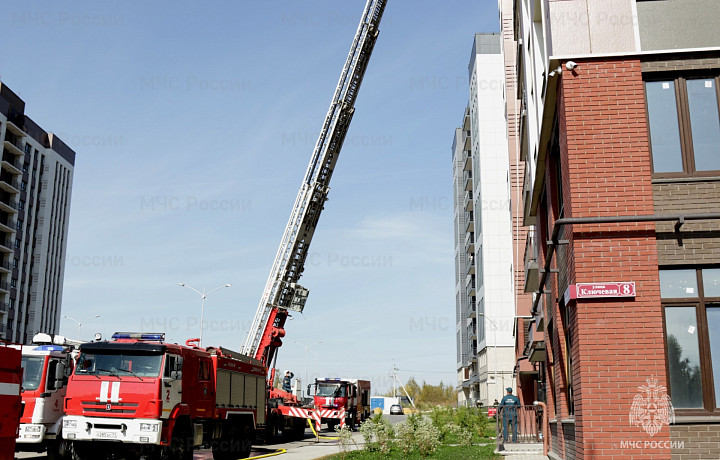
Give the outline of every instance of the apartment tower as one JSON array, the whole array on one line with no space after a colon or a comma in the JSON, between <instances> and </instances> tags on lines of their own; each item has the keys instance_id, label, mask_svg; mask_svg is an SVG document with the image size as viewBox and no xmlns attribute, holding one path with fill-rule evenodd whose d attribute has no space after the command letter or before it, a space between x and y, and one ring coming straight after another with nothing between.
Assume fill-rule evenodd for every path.
<instances>
[{"instance_id":1,"label":"apartment tower","mask_svg":"<svg viewBox=\"0 0 720 460\"><path fill-rule=\"evenodd\" d=\"M61 303L67 240L67 233L75 153L54 134L46 132L25 114L25 102L4 84L0 82L0 139L4 140L0 176L0 337L12 342L29 343L36 332L58 333L61 314Z\"/></svg>"}]
</instances>

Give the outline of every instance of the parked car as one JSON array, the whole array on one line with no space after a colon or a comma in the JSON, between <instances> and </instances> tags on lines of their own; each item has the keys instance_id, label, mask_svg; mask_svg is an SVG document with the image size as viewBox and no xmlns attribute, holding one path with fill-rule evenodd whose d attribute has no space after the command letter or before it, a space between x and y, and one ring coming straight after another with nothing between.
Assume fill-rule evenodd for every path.
<instances>
[{"instance_id":1,"label":"parked car","mask_svg":"<svg viewBox=\"0 0 720 460\"><path fill-rule=\"evenodd\" d=\"M391 415L401 415L404 413L403 410L402 406L399 404L394 404L392 405L391 405L389 410Z\"/></svg>"}]
</instances>

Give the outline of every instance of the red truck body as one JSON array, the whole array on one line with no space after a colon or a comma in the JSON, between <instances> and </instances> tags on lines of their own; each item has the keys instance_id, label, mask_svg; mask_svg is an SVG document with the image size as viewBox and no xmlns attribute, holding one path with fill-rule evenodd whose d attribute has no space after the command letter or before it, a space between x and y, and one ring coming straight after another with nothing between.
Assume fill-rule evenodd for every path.
<instances>
[{"instance_id":1,"label":"red truck body","mask_svg":"<svg viewBox=\"0 0 720 460\"><path fill-rule=\"evenodd\" d=\"M66 450L61 437L62 419L67 380L73 366L72 352L80 343L63 337L40 333L36 334L31 345L15 346L21 351L23 368L22 393L23 412L16 444L16 451L33 452L47 451L48 458L55 458L64 454Z\"/></svg>"},{"instance_id":2,"label":"red truck body","mask_svg":"<svg viewBox=\"0 0 720 460\"><path fill-rule=\"evenodd\" d=\"M370 381L357 379L343 378L316 379L314 386L313 409L317 415L316 420L327 424L329 429L333 430L336 425L348 426L352 429L370 416L370 397L371 385Z\"/></svg>"},{"instance_id":3,"label":"red truck body","mask_svg":"<svg viewBox=\"0 0 720 460\"><path fill-rule=\"evenodd\" d=\"M127 452L153 459L190 460L194 448L211 447L215 460L227 460L247 457L257 434L276 433L279 428L285 431L287 422L294 431L302 423L302 433L306 419L287 414L288 422L283 418L290 408L277 403L273 408L268 402L267 369L260 361L220 347L203 349L188 343L184 345L164 343L164 334L116 333L111 341L81 344L77 364L68 384L63 423L63 437L70 442L73 458L77 460L101 458L109 452Z\"/></svg>"},{"instance_id":4,"label":"red truck body","mask_svg":"<svg viewBox=\"0 0 720 460\"><path fill-rule=\"evenodd\" d=\"M18 434L19 424L22 407L20 394L22 378L21 353L17 348L13 348L2 342L0 346L0 460L14 460L16 438Z\"/></svg>"}]
</instances>

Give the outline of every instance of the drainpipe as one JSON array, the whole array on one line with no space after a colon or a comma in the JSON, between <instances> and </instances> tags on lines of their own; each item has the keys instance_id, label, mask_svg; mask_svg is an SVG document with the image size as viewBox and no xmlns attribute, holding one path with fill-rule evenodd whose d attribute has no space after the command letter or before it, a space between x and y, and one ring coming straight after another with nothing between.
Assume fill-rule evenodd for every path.
<instances>
[{"instance_id":1,"label":"drainpipe","mask_svg":"<svg viewBox=\"0 0 720 460\"><path fill-rule=\"evenodd\" d=\"M543 455L547 457L548 455L549 438L548 433L548 420L547 405L540 401L534 401L533 405L542 407L543 414L543 424L542 428L543 442Z\"/></svg>"},{"instance_id":2,"label":"drainpipe","mask_svg":"<svg viewBox=\"0 0 720 460\"><path fill-rule=\"evenodd\" d=\"M548 252L545 259L545 263L544 267L531 311L531 315L536 315L540 297L544 292L544 288L547 277L551 270L551 263L555 247L563 242L558 241L558 235L561 227L565 225L582 224L600 224L654 222L675 221L675 231L678 232L685 221L694 220L720 220L720 213L704 213L700 214L655 215L625 216L606 216L598 217L562 218L558 219L554 222L552 234L550 241L548 241Z\"/></svg>"}]
</instances>

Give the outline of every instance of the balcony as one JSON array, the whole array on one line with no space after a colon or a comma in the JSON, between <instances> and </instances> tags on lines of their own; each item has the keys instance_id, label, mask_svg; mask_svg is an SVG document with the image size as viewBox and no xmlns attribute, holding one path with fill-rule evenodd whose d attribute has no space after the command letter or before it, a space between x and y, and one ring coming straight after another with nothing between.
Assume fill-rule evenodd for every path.
<instances>
[{"instance_id":1,"label":"balcony","mask_svg":"<svg viewBox=\"0 0 720 460\"><path fill-rule=\"evenodd\" d=\"M468 298L473 297L476 295L476 287L475 276L473 275L468 275L468 280L466 286L466 290L467 296Z\"/></svg>"},{"instance_id":2,"label":"balcony","mask_svg":"<svg viewBox=\"0 0 720 460\"><path fill-rule=\"evenodd\" d=\"M8 218L3 218L5 219L0 219L0 230L7 232L15 232L16 228L16 221L12 219Z\"/></svg>"},{"instance_id":3,"label":"balcony","mask_svg":"<svg viewBox=\"0 0 720 460\"><path fill-rule=\"evenodd\" d=\"M4 146L10 152L14 155L24 155L25 144L22 140L24 136L19 136L15 134L10 130L8 130L5 135ZM8 122L7 127L11 126Z\"/></svg>"},{"instance_id":4,"label":"balcony","mask_svg":"<svg viewBox=\"0 0 720 460\"><path fill-rule=\"evenodd\" d=\"M20 193L20 182L19 178L13 178L9 175L3 174L0 178L0 189L4 190L11 193Z\"/></svg>"},{"instance_id":5,"label":"balcony","mask_svg":"<svg viewBox=\"0 0 720 460\"><path fill-rule=\"evenodd\" d=\"M468 232L466 233L465 246L465 252L469 254L474 254L475 250L474 245L474 233L472 232Z\"/></svg>"},{"instance_id":6,"label":"balcony","mask_svg":"<svg viewBox=\"0 0 720 460\"><path fill-rule=\"evenodd\" d=\"M526 332L528 334L526 340L526 349L528 350L529 362L544 362L546 359L546 351L544 337L544 333L535 330L535 322L531 322L528 326Z\"/></svg>"},{"instance_id":7,"label":"balcony","mask_svg":"<svg viewBox=\"0 0 720 460\"><path fill-rule=\"evenodd\" d=\"M526 293L538 291L539 286L539 269L537 252L538 254L538 248L535 242L535 237L534 232L530 231L527 236L524 258L525 270L525 283L524 290Z\"/></svg>"},{"instance_id":8,"label":"balcony","mask_svg":"<svg viewBox=\"0 0 720 460\"><path fill-rule=\"evenodd\" d=\"M6 123L7 130L11 132L14 135L21 138L26 136L26 133L24 131L24 116L22 115L12 114L8 119Z\"/></svg>"},{"instance_id":9,"label":"balcony","mask_svg":"<svg viewBox=\"0 0 720 460\"><path fill-rule=\"evenodd\" d=\"M12 174L16 174L17 175L22 174L22 161L16 157L7 150L3 151L2 163L2 167Z\"/></svg>"},{"instance_id":10,"label":"balcony","mask_svg":"<svg viewBox=\"0 0 720 460\"><path fill-rule=\"evenodd\" d=\"M9 303L7 302L0 302L0 312L7 312L9 309Z\"/></svg>"},{"instance_id":11,"label":"balcony","mask_svg":"<svg viewBox=\"0 0 720 460\"><path fill-rule=\"evenodd\" d=\"M469 171L464 171L463 176L463 178L465 186L464 190L467 191L472 191L473 187L472 176L472 172L471 170Z\"/></svg>"},{"instance_id":12,"label":"balcony","mask_svg":"<svg viewBox=\"0 0 720 460\"><path fill-rule=\"evenodd\" d=\"M474 232L474 216L473 212L467 212L465 213L466 227L466 232ZM0 187L2 183L0 181Z\"/></svg>"},{"instance_id":13,"label":"balcony","mask_svg":"<svg viewBox=\"0 0 720 460\"><path fill-rule=\"evenodd\" d=\"M10 273L11 271L11 265L9 260L5 259L0 259L0 273Z\"/></svg>"},{"instance_id":14,"label":"balcony","mask_svg":"<svg viewBox=\"0 0 720 460\"><path fill-rule=\"evenodd\" d=\"M477 310L475 304L474 306L474 303L470 306L469 311L468 318L472 319L476 318L477 314Z\"/></svg>"},{"instance_id":15,"label":"balcony","mask_svg":"<svg viewBox=\"0 0 720 460\"><path fill-rule=\"evenodd\" d=\"M464 159L465 157L464 166L464 170L469 172L472 168L472 155L471 150L464 150Z\"/></svg>"},{"instance_id":16,"label":"balcony","mask_svg":"<svg viewBox=\"0 0 720 460\"><path fill-rule=\"evenodd\" d=\"M9 292L10 287L7 282L0 282L0 292L9 293L10 291Z\"/></svg>"},{"instance_id":17,"label":"balcony","mask_svg":"<svg viewBox=\"0 0 720 460\"><path fill-rule=\"evenodd\" d=\"M0 241L0 251L14 252L12 246L11 240L8 238L1 238Z\"/></svg>"},{"instance_id":18,"label":"balcony","mask_svg":"<svg viewBox=\"0 0 720 460\"><path fill-rule=\"evenodd\" d=\"M469 275L474 275L476 271L475 268L475 258L471 255L470 255L467 262L466 267L466 273Z\"/></svg>"},{"instance_id":19,"label":"balcony","mask_svg":"<svg viewBox=\"0 0 720 460\"><path fill-rule=\"evenodd\" d=\"M465 192L464 201L464 207L465 211L469 211L467 212L473 211L474 204L473 199L473 192L471 191L467 191Z\"/></svg>"}]
</instances>

